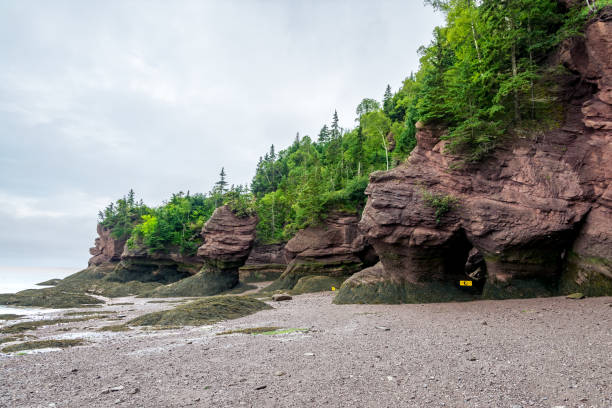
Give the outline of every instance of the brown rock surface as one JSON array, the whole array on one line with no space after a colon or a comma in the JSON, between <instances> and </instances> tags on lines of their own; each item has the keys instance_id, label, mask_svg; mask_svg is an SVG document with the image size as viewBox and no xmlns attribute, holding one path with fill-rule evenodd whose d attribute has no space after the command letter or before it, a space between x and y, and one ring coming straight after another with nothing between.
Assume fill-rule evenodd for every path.
<instances>
[{"instance_id":1,"label":"brown rock surface","mask_svg":"<svg viewBox=\"0 0 612 408\"><path fill-rule=\"evenodd\" d=\"M205 265L202 271L204 281L210 281L210 287L214 287L217 293L226 289L230 289L237 285L239 280L239 268L245 264L253 245L255 238L255 231L258 220L255 216L240 217L236 215L225 205L216 209L211 217L204 226L202 232L204 243L198 250L197 255L203 259Z\"/></svg>"},{"instance_id":2,"label":"brown rock surface","mask_svg":"<svg viewBox=\"0 0 612 408\"><path fill-rule=\"evenodd\" d=\"M89 266L99 265L110 262L119 262L127 238L118 240L111 236L111 230L104 227L100 223L97 226L97 232L99 236L95 240L95 246L89 249L89 251L92 256L88 262Z\"/></svg>"},{"instance_id":3,"label":"brown rock surface","mask_svg":"<svg viewBox=\"0 0 612 408\"><path fill-rule=\"evenodd\" d=\"M321 225L311 226L298 232L285 246L286 255L290 262L287 268L281 277L282 288L292 288L302 276L323 275L336 276L349 275L362 268L364 264L371 264L376 262L376 258L365 238L358 228L359 216L355 214L338 212L331 212Z\"/></svg>"},{"instance_id":4,"label":"brown rock surface","mask_svg":"<svg viewBox=\"0 0 612 408\"><path fill-rule=\"evenodd\" d=\"M610 103L610 86L612 78L612 14L609 7L599 19L590 23L584 39L568 41L560 52L560 61L574 73L565 86L566 119L559 129L514 140L499 148L484 162L469 168L451 171L455 158L444 153L446 141L439 141L444 129L419 125L416 147L406 163L390 171L372 173L366 193L369 197L360 225L381 259L386 281L421 289L426 286L447 285L442 291L457 289L458 281L465 278L464 265L471 247L476 247L484 256L488 276L483 295L491 297L533 296L552 294L561 279L561 291L577 290L593 294L612 294L612 196L612 109ZM436 206L426 198L428 193L441 197L454 197L458 202L439 217L435 215ZM371 290L373 270L355 276L343 286L343 290L358 290L360 278Z\"/></svg>"}]
</instances>

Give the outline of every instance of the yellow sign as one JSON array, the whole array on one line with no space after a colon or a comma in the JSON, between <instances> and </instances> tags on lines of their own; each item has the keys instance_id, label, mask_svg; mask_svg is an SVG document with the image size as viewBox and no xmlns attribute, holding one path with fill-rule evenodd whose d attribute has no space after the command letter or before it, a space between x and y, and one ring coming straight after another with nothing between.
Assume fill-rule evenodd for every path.
<instances>
[{"instance_id":1,"label":"yellow sign","mask_svg":"<svg viewBox=\"0 0 612 408\"><path fill-rule=\"evenodd\" d=\"M332 291L335 291L336 289L333 285L331 288Z\"/></svg>"},{"instance_id":2,"label":"yellow sign","mask_svg":"<svg viewBox=\"0 0 612 408\"><path fill-rule=\"evenodd\" d=\"M460 286L472 286L472 281L460 281Z\"/></svg>"}]
</instances>

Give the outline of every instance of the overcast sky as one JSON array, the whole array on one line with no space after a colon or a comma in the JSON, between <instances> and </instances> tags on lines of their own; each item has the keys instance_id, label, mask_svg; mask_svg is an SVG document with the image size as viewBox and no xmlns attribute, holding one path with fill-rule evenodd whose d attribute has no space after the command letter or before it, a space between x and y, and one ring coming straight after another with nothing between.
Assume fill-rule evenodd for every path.
<instances>
[{"instance_id":1,"label":"overcast sky","mask_svg":"<svg viewBox=\"0 0 612 408\"><path fill-rule=\"evenodd\" d=\"M354 127L355 108L363 97L381 99L387 84L397 91L405 77L418 69L417 48L430 42L432 29L443 20L420 0L376 1L227 1L113 1L7 0L0 2L0 230L0 266L86 267L88 249L94 242L97 211L132 188L147 204L157 205L176 191L208 192L224 165L231 184L249 183L258 159L273 143L278 150L289 146L297 133L315 136L337 108L342 127Z\"/></svg>"}]
</instances>

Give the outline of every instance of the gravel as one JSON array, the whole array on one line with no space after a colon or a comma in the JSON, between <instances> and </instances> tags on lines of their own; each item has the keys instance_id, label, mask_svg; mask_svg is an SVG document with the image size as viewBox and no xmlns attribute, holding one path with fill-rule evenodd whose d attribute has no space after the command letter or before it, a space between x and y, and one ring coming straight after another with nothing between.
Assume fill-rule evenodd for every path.
<instances>
[{"instance_id":1,"label":"gravel","mask_svg":"<svg viewBox=\"0 0 612 408\"><path fill-rule=\"evenodd\" d=\"M269 302L274 308L246 317L209 326L158 331L138 329L92 337L87 345L59 351L24 355L0 355L0 407L106 407L113 405L124 407L157 406L162 407L302 407L560 407L612 407L612 313L610 297L570 300L562 297L536 299L417 305L332 305L333 294L329 292L296 296L289 302ZM310 329L278 335L214 335L222 331L263 326ZM126 313L128 317L173 306L166 304L149 305L130 298L136 305L110 309ZM59 333L52 327L36 330L36 336L52 338ZM77 323L91 327L93 322Z\"/></svg>"}]
</instances>

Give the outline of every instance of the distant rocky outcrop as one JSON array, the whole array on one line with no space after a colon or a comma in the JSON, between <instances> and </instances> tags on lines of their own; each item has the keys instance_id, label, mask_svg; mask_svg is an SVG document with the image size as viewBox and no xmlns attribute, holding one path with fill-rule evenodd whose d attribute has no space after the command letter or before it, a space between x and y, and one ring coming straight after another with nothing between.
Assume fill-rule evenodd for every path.
<instances>
[{"instance_id":1,"label":"distant rocky outcrop","mask_svg":"<svg viewBox=\"0 0 612 408\"><path fill-rule=\"evenodd\" d=\"M98 236L95 240L94 247L90 248L89 251L92 256L89 260L88 265L90 266L113 262L117 262L120 260L127 238L119 239L112 237L112 230L104 227L100 222L97 226L97 230Z\"/></svg>"},{"instance_id":2,"label":"distant rocky outcrop","mask_svg":"<svg viewBox=\"0 0 612 408\"><path fill-rule=\"evenodd\" d=\"M567 41L559 52L559 60L572 72L563 79L561 97L565 110L565 120L557 130L515 136L511 141L500 147L484 162L457 169L458 158L445 154L444 127L418 125L417 146L406 163L390 171L372 173L366 193L369 198L359 226L380 257L380 264L355 275L342 286L337 302L418 302L463 299L475 296L494 298L542 296L579 291L588 295L612 294L612 9L608 7L587 27L585 36ZM486 281L481 294L459 286L459 281L467 279L465 263L474 247L483 256Z\"/></svg>"},{"instance_id":3,"label":"distant rocky outcrop","mask_svg":"<svg viewBox=\"0 0 612 408\"><path fill-rule=\"evenodd\" d=\"M112 274L106 279L124 282L132 281L170 283L189 277L198 273L204 264L203 260L197 256L184 254L177 248L168 248L164 251L150 253L146 247L136 245L131 248L127 244L121 256L121 260Z\"/></svg>"},{"instance_id":4,"label":"distant rocky outcrop","mask_svg":"<svg viewBox=\"0 0 612 408\"><path fill-rule=\"evenodd\" d=\"M289 264L274 288L290 289L294 287L302 277L319 275L335 277L346 277L368 265L375 263L377 259L363 234L358 229L359 216L354 213L332 212L327 217L320 225L311 226L299 231L287 244L284 248Z\"/></svg>"}]
</instances>

